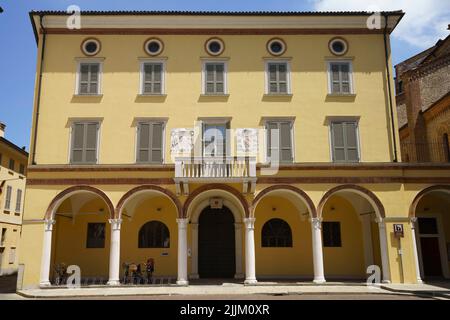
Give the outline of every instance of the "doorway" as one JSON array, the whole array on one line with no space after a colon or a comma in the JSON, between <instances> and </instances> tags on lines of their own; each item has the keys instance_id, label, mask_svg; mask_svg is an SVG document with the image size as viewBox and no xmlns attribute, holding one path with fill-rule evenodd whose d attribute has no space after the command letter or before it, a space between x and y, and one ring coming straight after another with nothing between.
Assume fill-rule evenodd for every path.
<instances>
[{"instance_id":1,"label":"doorway","mask_svg":"<svg viewBox=\"0 0 450 320\"><path fill-rule=\"evenodd\" d=\"M199 219L198 258L198 270L200 278L233 278L236 272L235 253L235 236L234 217L230 209L224 206L219 209L212 209L209 205L201 213Z\"/></svg>"},{"instance_id":2,"label":"doorway","mask_svg":"<svg viewBox=\"0 0 450 320\"><path fill-rule=\"evenodd\" d=\"M439 239L438 220L434 217L418 217L418 222L420 237L420 246L422 259L423 273L425 278L443 277L442 267L442 263L440 249Z\"/></svg>"}]
</instances>

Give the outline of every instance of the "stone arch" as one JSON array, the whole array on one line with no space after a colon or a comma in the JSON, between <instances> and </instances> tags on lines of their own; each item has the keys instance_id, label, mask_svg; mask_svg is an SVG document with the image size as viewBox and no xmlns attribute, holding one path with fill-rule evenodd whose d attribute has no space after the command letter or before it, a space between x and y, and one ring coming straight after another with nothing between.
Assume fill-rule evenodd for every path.
<instances>
[{"instance_id":1,"label":"stone arch","mask_svg":"<svg viewBox=\"0 0 450 320\"><path fill-rule=\"evenodd\" d=\"M142 193L149 192L153 192L158 193L170 199L177 209L177 213L178 217L182 217L182 207L181 203L177 197L171 191L161 187L154 185L141 185L143 186L136 187L128 191L119 201L116 207L115 211L115 215L117 218L121 218L122 212L129 200L130 200L135 196Z\"/></svg>"},{"instance_id":2,"label":"stone arch","mask_svg":"<svg viewBox=\"0 0 450 320\"><path fill-rule=\"evenodd\" d=\"M428 194L434 191L442 191L446 193L450 194L450 185L435 185L426 188L419 192L415 197L410 206L409 211L409 216L411 217L415 217L416 213L416 209L418 204L423 197Z\"/></svg>"},{"instance_id":3,"label":"stone arch","mask_svg":"<svg viewBox=\"0 0 450 320\"><path fill-rule=\"evenodd\" d=\"M326 203L332 196L338 192L342 191L346 191L353 192L361 196L367 200L373 207L378 218L385 219L385 211L384 207L381 202L375 194L371 191L363 187L357 185L349 184L341 185L333 188L326 192L320 201L317 208L317 217L322 218L322 211Z\"/></svg>"},{"instance_id":4,"label":"stone arch","mask_svg":"<svg viewBox=\"0 0 450 320\"><path fill-rule=\"evenodd\" d=\"M231 195L241 206L245 217L250 217L249 209L247 200L243 197L241 193L232 187L222 184L208 184L200 187L194 190L187 199L184 204L182 212L183 212L183 218L189 218L188 212L193 201L200 195L205 192L215 190L223 191Z\"/></svg>"},{"instance_id":5,"label":"stone arch","mask_svg":"<svg viewBox=\"0 0 450 320\"><path fill-rule=\"evenodd\" d=\"M85 192L97 195L104 201L107 206L109 210L109 215L111 219L113 219L115 210L114 211L114 206L108 196L102 191L94 187L86 185L81 185L77 186L73 186L68 188L64 190L54 197L49 206L47 210L44 218L49 220L54 219L55 212L62 203L72 195Z\"/></svg>"},{"instance_id":6,"label":"stone arch","mask_svg":"<svg viewBox=\"0 0 450 320\"><path fill-rule=\"evenodd\" d=\"M302 190L294 186L290 185L275 185L266 188L259 192L255 198L252 203L252 213L254 216L254 212L260 200L261 200L266 196L277 191L286 191L294 195L298 198L304 203L308 210L311 217L316 218L317 216L317 212L314 204L310 197Z\"/></svg>"}]
</instances>

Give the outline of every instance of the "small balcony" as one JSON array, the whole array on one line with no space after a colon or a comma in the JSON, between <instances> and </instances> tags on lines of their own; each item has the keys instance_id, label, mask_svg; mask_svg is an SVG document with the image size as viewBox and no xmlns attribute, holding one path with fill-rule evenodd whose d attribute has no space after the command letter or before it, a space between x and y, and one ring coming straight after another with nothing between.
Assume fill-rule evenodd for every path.
<instances>
[{"instance_id":1,"label":"small balcony","mask_svg":"<svg viewBox=\"0 0 450 320\"><path fill-rule=\"evenodd\" d=\"M243 189L243 193L253 193L255 189L256 179L256 157L240 157L226 156L222 157L175 157L175 180L177 188L177 193L189 194L189 183L211 183L215 182L226 183L242 183Z\"/></svg>"},{"instance_id":2,"label":"small balcony","mask_svg":"<svg viewBox=\"0 0 450 320\"><path fill-rule=\"evenodd\" d=\"M448 144L441 142L414 143L409 143L401 142L401 150L402 158L403 162L418 163L450 163L450 152Z\"/></svg>"}]
</instances>

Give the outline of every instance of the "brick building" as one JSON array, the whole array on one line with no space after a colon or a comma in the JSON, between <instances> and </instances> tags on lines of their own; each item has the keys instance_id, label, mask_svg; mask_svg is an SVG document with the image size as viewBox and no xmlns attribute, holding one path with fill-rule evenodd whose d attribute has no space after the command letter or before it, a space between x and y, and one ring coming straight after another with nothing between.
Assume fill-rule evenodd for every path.
<instances>
[{"instance_id":1,"label":"brick building","mask_svg":"<svg viewBox=\"0 0 450 320\"><path fill-rule=\"evenodd\" d=\"M450 35L445 40L440 40L432 47L402 62L395 66L397 76L396 81L396 97L400 135L401 148L403 161L410 162L450 162L449 140L450 128Z\"/></svg>"}]
</instances>

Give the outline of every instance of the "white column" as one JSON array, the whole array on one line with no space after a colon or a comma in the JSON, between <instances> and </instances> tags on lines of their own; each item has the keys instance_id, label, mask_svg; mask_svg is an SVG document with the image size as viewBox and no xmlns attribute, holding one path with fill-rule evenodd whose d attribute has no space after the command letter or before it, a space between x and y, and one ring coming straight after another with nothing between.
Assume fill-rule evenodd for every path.
<instances>
[{"instance_id":1,"label":"white column","mask_svg":"<svg viewBox=\"0 0 450 320\"><path fill-rule=\"evenodd\" d=\"M366 270L370 266L374 264L373 253L372 233L371 226L372 216L369 214L367 214L361 217L362 221L363 242L364 244L364 254Z\"/></svg>"},{"instance_id":2,"label":"white column","mask_svg":"<svg viewBox=\"0 0 450 320\"><path fill-rule=\"evenodd\" d=\"M240 223L235 223L235 263L236 261L235 279L241 279L244 277L242 267L242 224Z\"/></svg>"},{"instance_id":3,"label":"white column","mask_svg":"<svg viewBox=\"0 0 450 320\"><path fill-rule=\"evenodd\" d=\"M192 243L191 242L192 250L191 248L192 254L191 253L192 264L192 268L190 278L193 279L197 279L199 278L198 269L198 227L199 227L198 223L191 223Z\"/></svg>"},{"instance_id":4,"label":"white column","mask_svg":"<svg viewBox=\"0 0 450 320\"><path fill-rule=\"evenodd\" d=\"M43 245L41 263L40 286L50 286L51 284L49 280L50 270L51 257L52 235L53 225L55 224L55 220L51 219L46 219L44 222L44 232Z\"/></svg>"},{"instance_id":5,"label":"white column","mask_svg":"<svg viewBox=\"0 0 450 320\"><path fill-rule=\"evenodd\" d=\"M323 256L322 241L321 228L321 219L317 218L311 218L312 234L313 258L314 274L314 278L313 282L318 284L326 282L324 275Z\"/></svg>"},{"instance_id":6,"label":"white column","mask_svg":"<svg viewBox=\"0 0 450 320\"><path fill-rule=\"evenodd\" d=\"M377 218L376 222L378 223L379 233L380 244L380 248L382 264L382 271L383 277L382 282L385 283L389 283L391 282L390 277L389 260L387 242L386 226L384 220L385 219Z\"/></svg>"},{"instance_id":7,"label":"white column","mask_svg":"<svg viewBox=\"0 0 450 320\"><path fill-rule=\"evenodd\" d=\"M411 228L412 234L411 236L413 248L413 254L415 266L416 274L416 280L419 284L423 283L422 278L422 276L419 262L417 245L416 238L416 231L415 227L416 227L417 218L413 217L412 219L411 217Z\"/></svg>"},{"instance_id":8,"label":"white column","mask_svg":"<svg viewBox=\"0 0 450 320\"><path fill-rule=\"evenodd\" d=\"M187 269L187 225L190 219L177 219L178 227L178 272L177 285L184 286L188 286Z\"/></svg>"},{"instance_id":9,"label":"white column","mask_svg":"<svg viewBox=\"0 0 450 320\"><path fill-rule=\"evenodd\" d=\"M255 251L254 234L254 230L255 218L244 218L245 227L245 231L246 261L246 279L244 283L248 285L255 284L257 283L255 271Z\"/></svg>"},{"instance_id":10,"label":"white column","mask_svg":"<svg viewBox=\"0 0 450 320\"><path fill-rule=\"evenodd\" d=\"M108 219L111 226L110 254L109 269L109 276L108 285L120 285L120 245L121 227L122 219Z\"/></svg>"}]
</instances>

